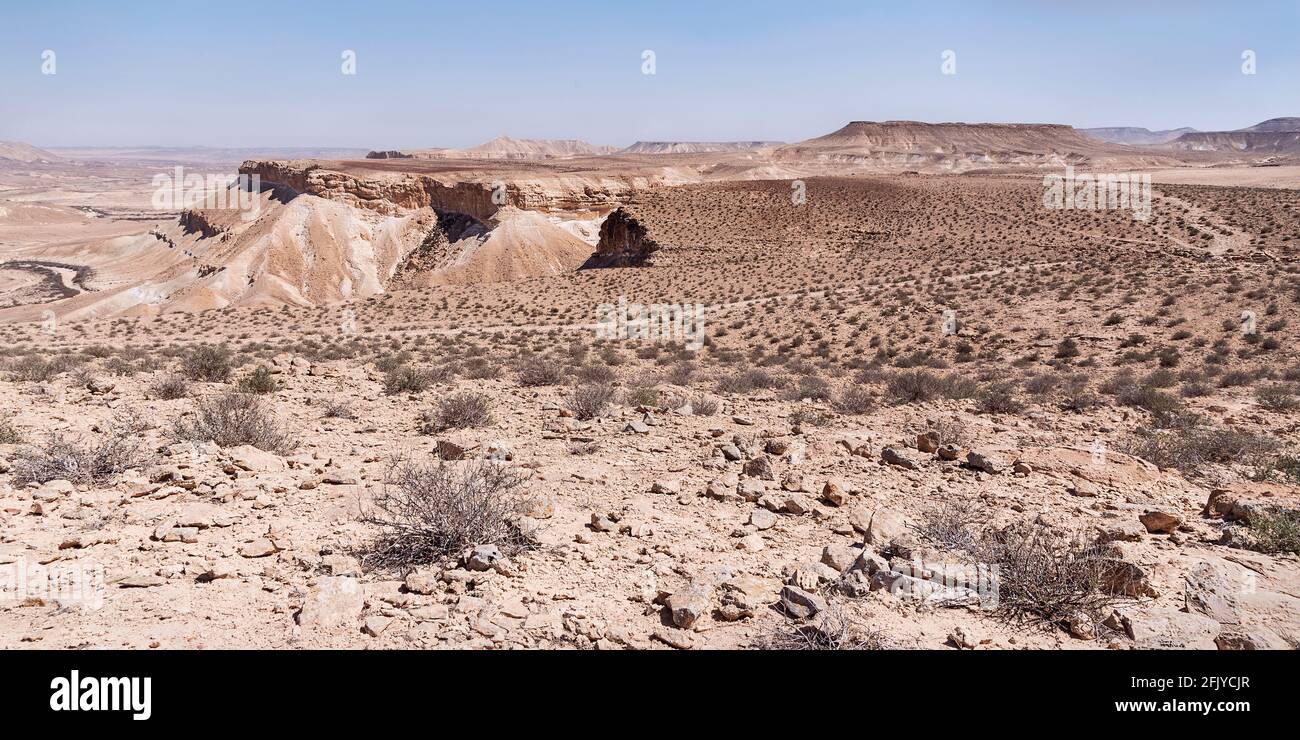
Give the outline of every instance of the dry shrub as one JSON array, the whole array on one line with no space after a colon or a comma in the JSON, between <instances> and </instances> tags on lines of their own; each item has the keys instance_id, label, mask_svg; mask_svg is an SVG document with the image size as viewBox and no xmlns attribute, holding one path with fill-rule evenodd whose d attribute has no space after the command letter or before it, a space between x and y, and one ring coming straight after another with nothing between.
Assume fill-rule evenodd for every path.
<instances>
[{"instance_id":1,"label":"dry shrub","mask_svg":"<svg viewBox=\"0 0 1300 740\"><path fill-rule=\"evenodd\" d=\"M347 400L341 399L329 399L322 406L322 414L324 418L341 419L356 419L356 414L352 406Z\"/></svg>"},{"instance_id":2,"label":"dry shrub","mask_svg":"<svg viewBox=\"0 0 1300 740\"><path fill-rule=\"evenodd\" d=\"M1257 387L1255 394L1257 402L1261 407L1273 411L1289 411L1300 408L1300 395L1297 395L1296 389L1286 384L1275 383Z\"/></svg>"},{"instance_id":3,"label":"dry shrub","mask_svg":"<svg viewBox=\"0 0 1300 740\"><path fill-rule=\"evenodd\" d=\"M1021 412L1025 407L1017 396L1015 383L1010 381L999 381L986 386L978 393L978 409L984 413L1007 413L1012 414Z\"/></svg>"},{"instance_id":4,"label":"dry shrub","mask_svg":"<svg viewBox=\"0 0 1300 740\"><path fill-rule=\"evenodd\" d=\"M874 410L876 403L876 395L868 388L861 385L853 384L843 389L834 402L834 408L842 414L857 415L864 414Z\"/></svg>"},{"instance_id":5,"label":"dry shrub","mask_svg":"<svg viewBox=\"0 0 1300 740\"><path fill-rule=\"evenodd\" d=\"M47 360L35 354L27 354L12 360L9 364L8 369L12 374L12 379L17 382L47 382L73 367L74 363L71 357L64 355L58 355Z\"/></svg>"},{"instance_id":6,"label":"dry shrub","mask_svg":"<svg viewBox=\"0 0 1300 740\"><path fill-rule=\"evenodd\" d=\"M189 381L182 375L169 375L154 382L149 388L149 394L156 399L165 400L173 400L186 397L190 390Z\"/></svg>"},{"instance_id":7,"label":"dry shrub","mask_svg":"<svg viewBox=\"0 0 1300 740\"><path fill-rule=\"evenodd\" d=\"M1120 451L1143 459L1165 469L1176 469L1189 478L1205 477L1205 466L1212 463L1225 464L1235 462L1250 466L1259 466L1278 445L1277 441L1264 436L1231 429L1187 426L1173 430L1140 428L1129 438L1118 445Z\"/></svg>"},{"instance_id":8,"label":"dry shrub","mask_svg":"<svg viewBox=\"0 0 1300 740\"><path fill-rule=\"evenodd\" d=\"M1255 548L1262 552L1273 554L1286 553L1300 554L1300 513L1292 510L1252 512L1249 522L1249 527Z\"/></svg>"},{"instance_id":9,"label":"dry shrub","mask_svg":"<svg viewBox=\"0 0 1300 740\"><path fill-rule=\"evenodd\" d=\"M404 393L418 393L428 388L433 383L433 376L426 371L413 368L407 365L400 365L387 371L384 378L384 392L389 395Z\"/></svg>"},{"instance_id":10,"label":"dry shrub","mask_svg":"<svg viewBox=\"0 0 1300 740\"><path fill-rule=\"evenodd\" d=\"M0 444L17 444L22 442L22 434L7 416L0 416Z\"/></svg>"},{"instance_id":11,"label":"dry shrub","mask_svg":"<svg viewBox=\"0 0 1300 740\"><path fill-rule=\"evenodd\" d=\"M240 380L239 387L243 392L260 395L271 394L280 389L280 385L269 368L263 365L258 365L251 373Z\"/></svg>"},{"instance_id":12,"label":"dry shrub","mask_svg":"<svg viewBox=\"0 0 1300 740\"><path fill-rule=\"evenodd\" d=\"M1065 536L1034 522L1022 522L1003 527L972 528L968 510L951 505L925 516L919 529L922 535L934 542L959 553L972 563L992 567L997 590L997 610L1004 616L1017 621L1061 623L1084 616L1096 622L1107 608L1115 602L1114 587L1116 562L1108 548L1075 536Z\"/></svg>"},{"instance_id":13,"label":"dry shrub","mask_svg":"<svg viewBox=\"0 0 1300 740\"><path fill-rule=\"evenodd\" d=\"M67 480L78 484L105 483L127 469L143 465L148 459L141 434L146 426L125 415L119 415L95 442L87 443L69 440L58 434L50 434L43 443L20 449L13 460L12 469L15 483L22 484L32 482L43 483L53 480Z\"/></svg>"},{"instance_id":14,"label":"dry shrub","mask_svg":"<svg viewBox=\"0 0 1300 740\"><path fill-rule=\"evenodd\" d=\"M517 379L520 385L526 387L552 386L560 383L566 373L565 369L560 363L540 357L532 357L522 363L518 370Z\"/></svg>"},{"instance_id":15,"label":"dry shrub","mask_svg":"<svg viewBox=\"0 0 1300 740\"><path fill-rule=\"evenodd\" d=\"M716 398L709 396L700 396L693 399L691 403L693 414L699 416L713 416L719 411L719 402Z\"/></svg>"},{"instance_id":16,"label":"dry shrub","mask_svg":"<svg viewBox=\"0 0 1300 740\"><path fill-rule=\"evenodd\" d=\"M881 632L863 627L848 616L841 600L833 597L828 602L827 609L820 613L814 622L789 626L784 622L777 625L772 632L760 640L757 647L767 650L797 650L826 651L881 650L890 648Z\"/></svg>"},{"instance_id":17,"label":"dry shrub","mask_svg":"<svg viewBox=\"0 0 1300 740\"><path fill-rule=\"evenodd\" d=\"M232 356L230 350L224 346L200 345L189 352L182 360L182 373L191 380L202 382L223 382L228 379L233 369Z\"/></svg>"},{"instance_id":18,"label":"dry shrub","mask_svg":"<svg viewBox=\"0 0 1300 740\"><path fill-rule=\"evenodd\" d=\"M786 380L760 368L754 368L723 377L717 384L718 393L745 394L758 390L766 390L784 387L788 384Z\"/></svg>"},{"instance_id":19,"label":"dry shrub","mask_svg":"<svg viewBox=\"0 0 1300 740\"><path fill-rule=\"evenodd\" d=\"M479 428L492 424L489 398L483 394L465 391L445 397L433 411L424 413L421 424L426 432L439 432L451 429Z\"/></svg>"},{"instance_id":20,"label":"dry shrub","mask_svg":"<svg viewBox=\"0 0 1300 740\"><path fill-rule=\"evenodd\" d=\"M615 394L614 385L607 383L595 382L578 385L570 392L565 401L565 406L580 420L589 420L601 416L607 409Z\"/></svg>"},{"instance_id":21,"label":"dry shrub","mask_svg":"<svg viewBox=\"0 0 1300 740\"><path fill-rule=\"evenodd\" d=\"M941 375L932 371L923 369L911 369L892 374L887 383L887 391L894 400L901 403L925 402L938 398L959 399L968 398L974 395L979 388L976 383L957 374Z\"/></svg>"},{"instance_id":22,"label":"dry shrub","mask_svg":"<svg viewBox=\"0 0 1300 740\"><path fill-rule=\"evenodd\" d=\"M374 502L374 509L363 516L363 521L378 527L381 532L364 554L365 563L376 567L404 571L458 554L475 545L495 544L506 555L531 543L519 526L519 514L526 500L520 490L524 480L514 468L483 461L463 466L449 466L443 463L400 461L389 470L381 492Z\"/></svg>"},{"instance_id":23,"label":"dry shrub","mask_svg":"<svg viewBox=\"0 0 1300 740\"><path fill-rule=\"evenodd\" d=\"M230 391L198 400L195 418L178 420L172 433L181 440L210 441L222 447L248 445L279 454L286 454L296 446L296 440L277 423L274 411L265 406L256 396Z\"/></svg>"}]
</instances>

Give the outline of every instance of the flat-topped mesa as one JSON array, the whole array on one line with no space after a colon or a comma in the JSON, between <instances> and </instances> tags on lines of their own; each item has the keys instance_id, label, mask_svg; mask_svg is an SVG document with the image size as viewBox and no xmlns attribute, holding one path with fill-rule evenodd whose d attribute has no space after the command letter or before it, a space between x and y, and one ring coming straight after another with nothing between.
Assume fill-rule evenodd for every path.
<instances>
[{"instance_id":1,"label":"flat-topped mesa","mask_svg":"<svg viewBox=\"0 0 1300 740\"><path fill-rule=\"evenodd\" d=\"M662 247L648 235L646 227L630 212L622 207L609 214L601 226L596 251L582 267L587 268L638 266L644 264L650 255Z\"/></svg>"},{"instance_id":2,"label":"flat-topped mesa","mask_svg":"<svg viewBox=\"0 0 1300 740\"><path fill-rule=\"evenodd\" d=\"M505 205L525 210L606 212L624 202L637 190L654 186L667 180L667 176L658 170L644 174L558 171L529 163L510 170L439 165L423 173L417 160L401 159L396 161L370 160L378 169L372 170L360 162L321 162L309 160L248 160L240 168L241 174L258 175L263 183L280 184L300 193L334 200L388 215L398 215L410 210L428 208L464 213L485 222Z\"/></svg>"},{"instance_id":3,"label":"flat-topped mesa","mask_svg":"<svg viewBox=\"0 0 1300 740\"><path fill-rule=\"evenodd\" d=\"M415 175L363 177L325 168L318 163L301 160L284 161L250 160L241 164L240 173L259 176L263 182L286 186L298 192L341 202L388 215L397 215L407 210L430 208L461 212L483 221L489 218L503 205L511 204L509 186L505 186L505 203L494 202L492 184L466 181L445 184L431 177Z\"/></svg>"}]
</instances>

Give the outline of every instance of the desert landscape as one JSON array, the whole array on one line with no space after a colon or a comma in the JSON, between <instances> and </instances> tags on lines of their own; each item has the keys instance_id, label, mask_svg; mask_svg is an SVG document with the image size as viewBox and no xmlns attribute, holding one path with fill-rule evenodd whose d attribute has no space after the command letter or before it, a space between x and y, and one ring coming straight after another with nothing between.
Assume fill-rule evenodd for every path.
<instances>
[{"instance_id":1,"label":"desert landscape","mask_svg":"<svg viewBox=\"0 0 1300 740\"><path fill-rule=\"evenodd\" d=\"M801 142L641 142L622 148L501 137L473 148L253 154L216 150L48 150L12 142L0 148L1 564L94 583L93 601L58 592L9 600L0 611L0 647L248 648L1275 649L1300 645L1300 356L1295 343L1300 311L1300 118L1278 118L1232 132L1085 133L1063 125L859 121ZM1142 207L1048 207L1045 182L1068 167L1076 180L1113 173L1155 173ZM225 167L243 176L158 209L158 174ZM677 323L638 307L677 307L695 320Z\"/></svg>"},{"instance_id":2,"label":"desert landscape","mask_svg":"<svg viewBox=\"0 0 1300 740\"><path fill-rule=\"evenodd\" d=\"M57 0L13 5L0 26L0 648L11 661L6 705L42 713L115 710L171 728L220 715L245 723L254 708L293 724L354 714L375 726L438 693L479 696L498 715L501 650L520 660L655 660L806 660L810 651L875 651L892 685L936 686L970 712L1075 718L1094 712L1229 712L1285 708L1288 676L1241 652L1300 649L1300 97L1295 96L1297 5L1266 0L1229 13L1214 5L998 3L514 3L112 4ZM623 707L641 686L621 676L611 695L518 691L517 716L555 718L561 707ZM315 710L333 675L359 676L349 709Z\"/></svg>"}]
</instances>

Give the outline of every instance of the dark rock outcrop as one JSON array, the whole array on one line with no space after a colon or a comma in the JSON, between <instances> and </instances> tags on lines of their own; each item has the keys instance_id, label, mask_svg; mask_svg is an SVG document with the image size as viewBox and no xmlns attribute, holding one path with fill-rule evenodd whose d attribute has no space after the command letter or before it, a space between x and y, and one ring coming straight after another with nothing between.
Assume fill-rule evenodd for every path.
<instances>
[{"instance_id":1,"label":"dark rock outcrop","mask_svg":"<svg viewBox=\"0 0 1300 740\"><path fill-rule=\"evenodd\" d=\"M612 212L602 224L596 251L582 268L619 267L643 265L651 255L662 247L649 236L645 227L634 215L624 208L619 208Z\"/></svg>"}]
</instances>

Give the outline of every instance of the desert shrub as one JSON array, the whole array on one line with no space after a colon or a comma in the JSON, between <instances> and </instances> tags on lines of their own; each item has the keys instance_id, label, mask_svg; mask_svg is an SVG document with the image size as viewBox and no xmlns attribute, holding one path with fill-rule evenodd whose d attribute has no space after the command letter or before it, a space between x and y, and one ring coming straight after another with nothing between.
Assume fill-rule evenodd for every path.
<instances>
[{"instance_id":1,"label":"desert shrub","mask_svg":"<svg viewBox=\"0 0 1300 740\"><path fill-rule=\"evenodd\" d=\"M1288 411L1300 408L1300 396L1296 394L1296 389L1286 384L1275 383L1258 386L1255 392L1256 401L1261 407L1273 411Z\"/></svg>"},{"instance_id":2,"label":"desert shrub","mask_svg":"<svg viewBox=\"0 0 1300 740\"><path fill-rule=\"evenodd\" d=\"M168 375L154 382L149 388L149 394L156 399L165 400L173 400L186 397L190 390L189 380L181 375Z\"/></svg>"},{"instance_id":3,"label":"desert shrub","mask_svg":"<svg viewBox=\"0 0 1300 740\"><path fill-rule=\"evenodd\" d=\"M427 389L433 382L431 375L426 371L410 367L409 365L400 365L386 372L383 383L385 394L392 395L403 393L418 393Z\"/></svg>"},{"instance_id":4,"label":"desert shrub","mask_svg":"<svg viewBox=\"0 0 1300 740\"><path fill-rule=\"evenodd\" d=\"M589 420L601 416L607 409L615 394L614 386L608 383L596 382L582 383L572 389L565 400L565 406L580 420Z\"/></svg>"},{"instance_id":5,"label":"desert shrub","mask_svg":"<svg viewBox=\"0 0 1300 740\"><path fill-rule=\"evenodd\" d=\"M1071 337L1066 337L1056 346L1055 357L1058 359L1071 359L1080 356L1081 352L1075 339Z\"/></svg>"},{"instance_id":6,"label":"desert shrub","mask_svg":"<svg viewBox=\"0 0 1300 740\"><path fill-rule=\"evenodd\" d=\"M258 365L251 373L240 380L239 388L246 393L261 395L273 393L279 389L280 385L273 375L270 369L264 365Z\"/></svg>"},{"instance_id":7,"label":"desert shrub","mask_svg":"<svg viewBox=\"0 0 1300 740\"><path fill-rule=\"evenodd\" d=\"M381 356L374 361L376 369L386 374L398 368L408 364L413 359L410 351L403 351L395 353L389 354Z\"/></svg>"},{"instance_id":8,"label":"desert shrub","mask_svg":"<svg viewBox=\"0 0 1300 740\"><path fill-rule=\"evenodd\" d=\"M757 645L760 649L790 651L836 651L881 650L890 648L882 633L858 624L848 616L840 598L832 598L825 609L814 623L797 624L783 620L768 634L758 641Z\"/></svg>"},{"instance_id":9,"label":"desert shrub","mask_svg":"<svg viewBox=\"0 0 1300 740\"><path fill-rule=\"evenodd\" d=\"M355 419L356 415L350 403L343 399L331 399L324 402L322 406L322 414L324 418L345 419Z\"/></svg>"},{"instance_id":10,"label":"desert shrub","mask_svg":"<svg viewBox=\"0 0 1300 740\"><path fill-rule=\"evenodd\" d=\"M696 363L689 361L679 361L672 365L667 376L667 381L674 385L684 386L689 385L697 369Z\"/></svg>"},{"instance_id":11,"label":"desert shrub","mask_svg":"<svg viewBox=\"0 0 1300 740\"><path fill-rule=\"evenodd\" d=\"M1008 381L1000 381L988 385L981 389L977 397L979 410L984 413L1018 413L1023 410L1024 406L1017 396L1015 383Z\"/></svg>"},{"instance_id":12,"label":"desert shrub","mask_svg":"<svg viewBox=\"0 0 1300 740\"><path fill-rule=\"evenodd\" d=\"M876 404L876 396L870 389L862 385L852 384L842 390L834 402L835 409L841 413L853 415L865 414L873 410Z\"/></svg>"},{"instance_id":13,"label":"desert shrub","mask_svg":"<svg viewBox=\"0 0 1300 740\"><path fill-rule=\"evenodd\" d=\"M521 489L524 479L515 469L485 461L460 467L431 462L400 462L388 471L380 495L375 498L372 510L363 514L364 521L379 528L379 534L362 556L368 566L404 571L456 555L475 545L494 544L506 555L532 544L529 538L519 527L519 513L526 501Z\"/></svg>"},{"instance_id":14,"label":"desert shrub","mask_svg":"<svg viewBox=\"0 0 1300 740\"><path fill-rule=\"evenodd\" d=\"M1131 437L1118 444L1120 451L1142 458L1162 468L1175 469L1192 478L1205 476L1205 466L1212 463L1225 464L1233 462L1255 467L1264 463L1269 453L1277 449L1279 443L1270 438L1245 432L1223 428L1188 427L1174 430L1138 428Z\"/></svg>"},{"instance_id":15,"label":"desert shrub","mask_svg":"<svg viewBox=\"0 0 1300 740\"><path fill-rule=\"evenodd\" d=\"M53 480L67 480L78 484L105 483L127 469L143 465L148 459L142 437L144 425L122 414L92 443L70 440L59 434L51 434L42 443L19 449L13 461L12 470L15 482L21 484L32 482L43 483Z\"/></svg>"},{"instance_id":16,"label":"desert shrub","mask_svg":"<svg viewBox=\"0 0 1300 740\"><path fill-rule=\"evenodd\" d=\"M1180 399L1151 385L1139 384L1120 391L1118 401L1124 405L1145 410L1153 416L1155 424L1159 427L1168 428L1181 425L1186 408Z\"/></svg>"},{"instance_id":17,"label":"desert shrub","mask_svg":"<svg viewBox=\"0 0 1300 740\"><path fill-rule=\"evenodd\" d=\"M0 444L19 444L22 440L22 435L18 428L14 425L11 419L6 416L0 416Z\"/></svg>"},{"instance_id":18,"label":"desert shrub","mask_svg":"<svg viewBox=\"0 0 1300 740\"><path fill-rule=\"evenodd\" d=\"M1263 552L1272 554L1283 553L1300 554L1300 513L1293 510L1280 510L1257 512L1252 514L1249 521L1249 528L1253 538L1255 548Z\"/></svg>"},{"instance_id":19,"label":"desert shrub","mask_svg":"<svg viewBox=\"0 0 1300 740\"><path fill-rule=\"evenodd\" d=\"M786 394L790 400L829 400L832 395L831 387L828 381L820 377L809 375L801 376L798 381Z\"/></svg>"},{"instance_id":20,"label":"desert shrub","mask_svg":"<svg viewBox=\"0 0 1300 740\"><path fill-rule=\"evenodd\" d=\"M966 509L950 506L927 515L919 528L922 536L961 555L968 564L990 567L996 585L997 611L1014 620L1060 624L1083 616L1097 622L1115 599L1110 583L1115 563L1107 549L1077 536L1062 535L1037 522L1021 522L1005 527L972 527Z\"/></svg>"},{"instance_id":21,"label":"desert shrub","mask_svg":"<svg viewBox=\"0 0 1300 740\"><path fill-rule=\"evenodd\" d=\"M8 367L14 381L25 382L46 382L71 369L74 365L72 359L65 355L58 355L47 359L35 354L26 354L11 361Z\"/></svg>"},{"instance_id":22,"label":"desert shrub","mask_svg":"<svg viewBox=\"0 0 1300 740\"><path fill-rule=\"evenodd\" d=\"M561 382L565 375L565 369L560 363L540 357L532 357L520 365L517 372L517 381L521 386L528 387L552 386Z\"/></svg>"},{"instance_id":23,"label":"desert shrub","mask_svg":"<svg viewBox=\"0 0 1300 740\"><path fill-rule=\"evenodd\" d=\"M203 382L225 382L229 377L233 369L232 354L226 346L199 345L182 358L182 372L189 380Z\"/></svg>"},{"instance_id":24,"label":"desert shrub","mask_svg":"<svg viewBox=\"0 0 1300 740\"><path fill-rule=\"evenodd\" d=\"M785 380L762 368L752 368L721 378L716 386L719 393L746 394L758 390L768 390L786 386Z\"/></svg>"},{"instance_id":25,"label":"desert shrub","mask_svg":"<svg viewBox=\"0 0 1300 740\"><path fill-rule=\"evenodd\" d=\"M466 391L450 395L442 399L434 410L422 420L427 431L439 432L451 429L479 428L492 424L489 398L483 394Z\"/></svg>"},{"instance_id":26,"label":"desert shrub","mask_svg":"<svg viewBox=\"0 0 1300 740\"><path fill-rule=\"evenodd\" d=\"M1025 380L1023 385L1026 392L1032 395L1040 397L1048 396L1057 389L1061 381L1056 375L1044 374L1031 377Z\"/></svg>"},{"instance_id":27,"label":"desert shrub","mask_svg":"<svg viewBox=\"0 0 1300 740\"><path fill-rule=\"evenodd\" d=\"M232 391L200 399L197 403L195 417L178 419L172 435L181 440L210 441L222 447L248 445L279 454L286 454L296 446L296 441L276 420L275 413L254 395Z\"/></svg>"},{"instance_id":28,"label":"desert shrub","mask_svg":"<svg viewBox=\"0 0 1300 740\"><path fill-rule=\"evenodd\" d=\"M701 416L713 416L719 411L719 403L717 399L710 396L700 396L693 399L691 403L694 415Z\"/></svg>"},{"instance_id":29,"label":"desert shrub","mask_svg":"<svg viewBox=\"0 0 1300 740\"><path fill-rule=\"evenodd\" d=\"M1070 375L1064 379L1060 387L1061 408L1070 411L1085 411L1100 404L1102 399L1090 388L1089 379L1085 374Z\"/></svg>"},{"instance_id":30,"label":"desert shrub","mask_svg":"<svg viewBox=\"0 0 1300 740\"><path fill-rule=\"evenodd\" d=\"M577 374L578 380L584 383L613 383L618 375L610 366L599 364L588 364L579 368Z\"/></svg>"},{"instance_id":31,"label":"desert shrub","mask_svg":"<svg viewBox=\"0 0 1300 740\"><path fill-rule=\"evenodd\" d=\"M500 377L503 371L500 364L484 357L473 357L463 363L461 369L461 374L470 379L480 380L485 379L494 379Z\"/></svg>"},{"instance_id":32,"label":"desert shrub","mask_svg":"<svg viewBox=\"0 0 1300 740\"><path fill-rule=\"evenodd\" d=\"M653 407L658 405L660 401L660 392L659 388L653 385L636 385L626 390L624 398L624 403L629 406Z\"/></svg>"},{"instance_id":33,"label":"desert shrub","mask_svg":"<svg viewBox=\"0 0 1300 740\"><path fill-rule=\"evenodd\" d=\"M940 398L959 399L972 397L977 392L978 386L975 382L955 373L947 375L942 375L926 369L912 369L896 373L890 377L887 383L887 394L897 402L903 403L924 402Z\"/></svg>"}]
</instances>

